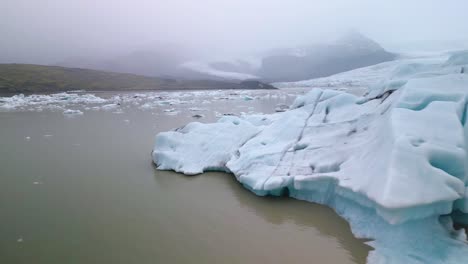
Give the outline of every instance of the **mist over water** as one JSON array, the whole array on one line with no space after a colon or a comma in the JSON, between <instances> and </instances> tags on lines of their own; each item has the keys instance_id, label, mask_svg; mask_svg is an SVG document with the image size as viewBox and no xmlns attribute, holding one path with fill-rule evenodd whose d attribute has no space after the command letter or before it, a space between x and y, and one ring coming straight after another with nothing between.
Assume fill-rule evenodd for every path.
<instances>
[{"instance_id":1,"label":"mist over water","mask_svg":"<svg viewBox=\"0 0 468 264\"><path fill-rule=\"evenodd\" d=\"M442 49L449 46L465 46L468 29L464 23L468 2L461 0L431 1L375 1L367 0L347 1L343 0L311 1L300 0L284 1L259 0L255 1L202 0L198 1L185 0L163 1L138 0L132 1L92 0L74 1L46 0L42 1L18 0L1 2L0 33L2 37L0 44L0 63L10 62L52 64L74 57L84 56L99 59L120 56L140 50L155 50L162 49L166 52L183 52L194 58L236 57L265 51L272 48L289 47L333 40L350 29L356 30L380 43L384 48L402 50L418 47Z\"/></svg>"}]
</instances>

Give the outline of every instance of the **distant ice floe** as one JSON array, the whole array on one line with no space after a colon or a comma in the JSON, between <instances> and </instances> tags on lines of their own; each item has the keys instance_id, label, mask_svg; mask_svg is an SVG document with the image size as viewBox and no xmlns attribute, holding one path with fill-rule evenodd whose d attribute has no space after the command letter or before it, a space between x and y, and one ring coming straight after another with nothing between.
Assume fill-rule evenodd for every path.
<instances>
[{"instance_id":1,"label":"distant ice floe","mask_svg":"<svg viewBox=\"0 0 468 264\"><path fill-rule=\"evenodd\" d=\"M62 112L64 116L75 116L84 114L87 111L106 111L115 114L119 114L124 113L126 109L137 109L145 111L160 111L165 114L170 115L175 115L183 111L190 112L197 112L208 111L206 105L218 101L248 101L270 99L286 101L287 100L291 101L298 94L303 94L303 89L294 91L290 90L277 90L209 90L189 91L164 91L129 93L120 93L112 95L112 93L100 93L100 97L94 94L83 93L79 91L42 95L25 95L21 94L8 97L0 97L0 112L11 111L53 111ZM167 109L175 109L170 111Z\"/></svg>"},{"instance_id":2,"label":"distant ice floe","mask_svg":"<svg viewBox=\"0 0 468 264\"><path fill-rule=\"evenodd\" d=\"M60 110L64 111L66 106L73 105L101 104L106 102L106 100L91 94L60 93L45 95L39 95L35 94L26 96L22 94L9 97L0 97L0 110L4 110L41 111L46 109L51 110Z\"/></svg>"},{"instance_id":3,"label":"distant ice floe","mask_svg":"<svg viewBox=\"0 0 468 264\"><path fill-rule=\"evenodd\" d=\"M176 171L191 175L213 170L231 172L243 186L258 195L284 195L329 206L350 223L353 233L360 238L372 239L368 244L374 248L366 259L371 263L465 263L468 258L468 246L464 229L455 230L453 221L468 224L468 109L468 51L438 57L397 61L307 82L310 86L340 87L344 90L358 86L365 88L362 96L331 89L315 88L305 95L298 97L286 112L267 115L223 116L217 123L205 124L194 122L176 130L157 134L153 151L153 160L159 169ZM326 86L327 80L331 81L330 86Z\"/></svg>"}]
</instances>

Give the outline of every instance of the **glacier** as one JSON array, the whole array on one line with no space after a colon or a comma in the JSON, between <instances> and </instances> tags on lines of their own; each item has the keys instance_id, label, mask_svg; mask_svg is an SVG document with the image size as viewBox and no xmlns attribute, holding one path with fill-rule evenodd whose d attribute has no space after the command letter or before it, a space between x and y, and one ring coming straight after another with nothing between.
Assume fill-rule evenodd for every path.
<instances>
[{"instance_id":1,"label":"glacier","mask_svg":"<svg viewBox=\"0 0 468 264\"><path fill-rule=\"evenodd\" d=\"M356 237L370 239L367 243L375 249L368 256L368 263L465 263L468 259L468 248L465 229L454 229L454 221L468 225L468 123L468 50L430 57L402 59L315 80L299 82L300 86L311 86L310 92L297 98L286 112L264 115L230 116L221 118L217 123L205 124L194 122L173 131L158 133L151 156L158 169L175 171L190 175L212 170L231 172L244 187L258 195L288 196L329 206L350 223L351 228ZM342 89L355 84L366 89L362 94ZM292 83L284 86L293 87L299 83Z\"/></svg>"}]
</instances>

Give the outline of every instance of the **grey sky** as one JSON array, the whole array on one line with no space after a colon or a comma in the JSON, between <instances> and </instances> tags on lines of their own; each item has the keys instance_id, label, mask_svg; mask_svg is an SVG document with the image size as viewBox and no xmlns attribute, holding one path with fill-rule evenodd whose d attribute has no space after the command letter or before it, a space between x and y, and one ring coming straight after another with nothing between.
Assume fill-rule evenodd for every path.
<instances>
[{"instance_id":1,"label":"grey sky","mask_svg":"<svg viewBox=\"0 0 468 264\"><path fill-rule=\"evenodd\" d=\"M468 0L394 0L390 1L376 0L291 0L287 1L269 0L118 0L3 0L0 4L1 15L0 20L0 61L10 61L46 63L72 56L85 54L96 55L119 53L152 46L161 43L178 43L199 51L203 54L222 55L317 42L323 39L332 39L348 29L355 29L374 39L385 46L392 47L403 43L459 40L468 37L468 25L466 21L466 12L468 8Z\"/></svg>"}]
</instances>

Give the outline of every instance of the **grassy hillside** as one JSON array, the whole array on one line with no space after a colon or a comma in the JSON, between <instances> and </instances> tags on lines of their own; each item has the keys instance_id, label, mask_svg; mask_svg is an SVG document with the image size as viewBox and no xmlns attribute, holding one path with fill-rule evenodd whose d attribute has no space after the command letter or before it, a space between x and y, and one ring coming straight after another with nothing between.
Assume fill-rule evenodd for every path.
<instances>
[{"instance_id":1,"label":"grassy hillside","mask_svg":"<svg viewBox=\"0 0 468 264\"><path fill-rule=\"evenodd\" d=\"M129 90L164 90L187 89L244 89L267 88L275 88L271 86L261 85L252 85L252 82L244 82L240 83L208 80L190 81L161 78L149 77L130 74L116 73L84 69L37 65L23 64L0 64L0 92L51 92L73 90L92 90L96 91Z\"/></svg>"}]
</instances>

